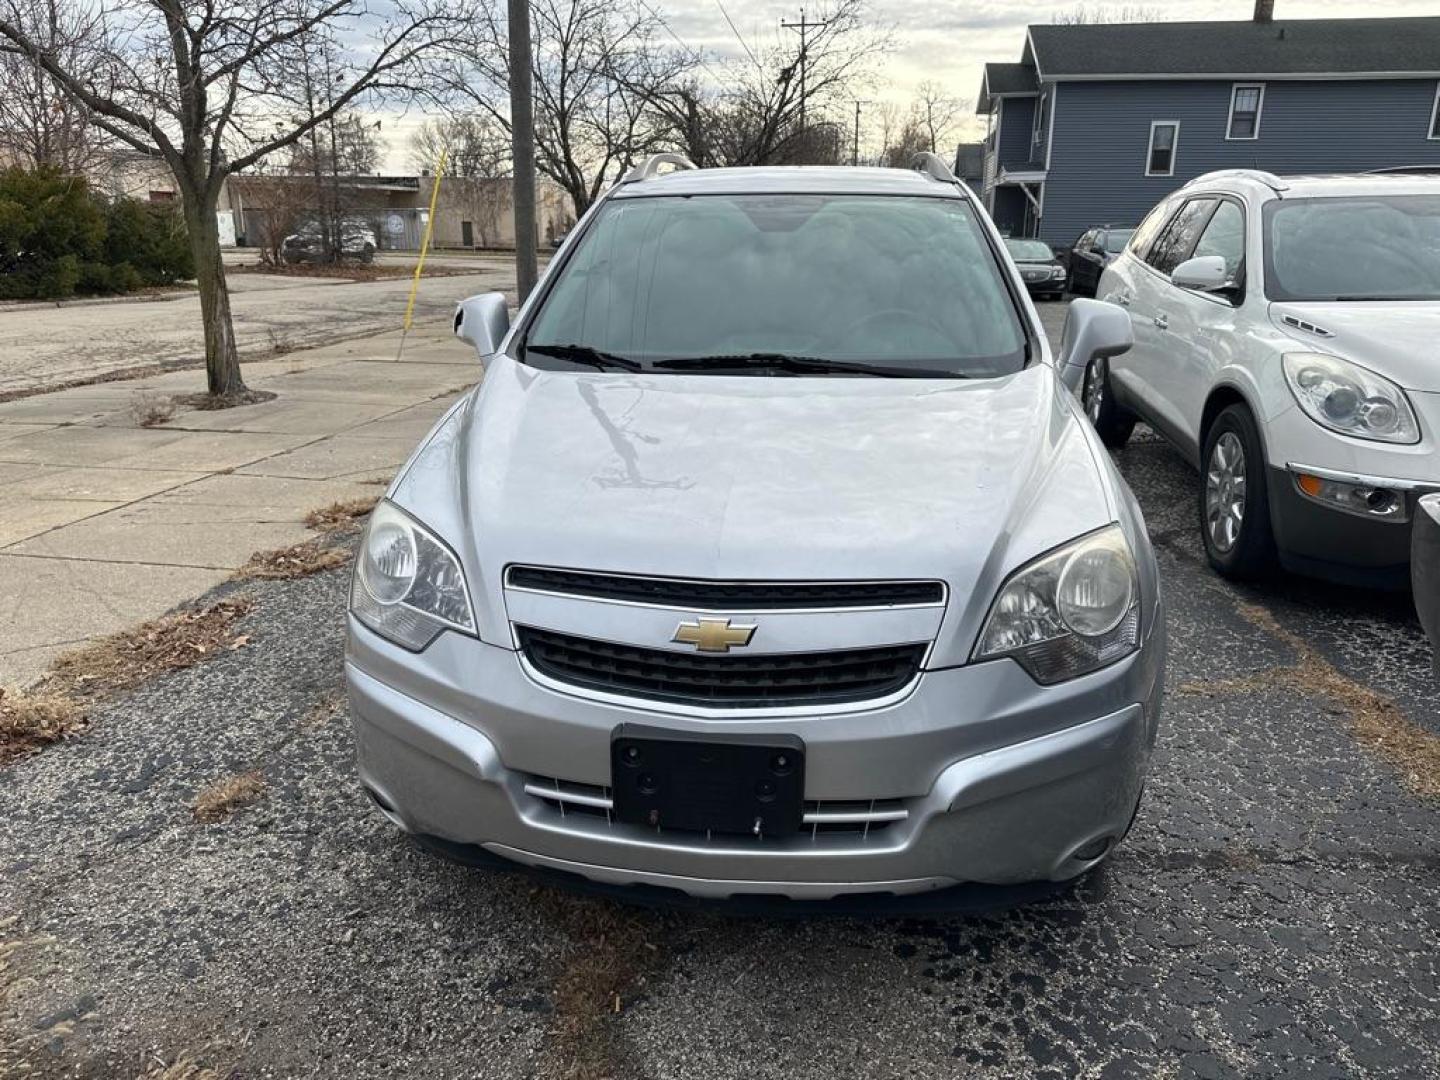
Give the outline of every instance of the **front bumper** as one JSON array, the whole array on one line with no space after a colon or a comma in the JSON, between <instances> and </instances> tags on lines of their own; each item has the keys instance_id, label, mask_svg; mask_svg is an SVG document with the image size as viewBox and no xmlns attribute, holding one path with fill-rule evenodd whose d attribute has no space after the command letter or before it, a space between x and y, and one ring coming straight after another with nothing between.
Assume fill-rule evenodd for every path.
<instances>
[{"instance_id":1,"label":"front bumper","mask_svg":"<svg viewBox=\"0 0 1440 1080\"><path fill-rule=\"evenodd\" d=\"M400 652L351 620L346 669L361 780L390 819L409 832L484 849L521 863L579 874L601 883L662 886L709 899L760 893L810 900L865 893L910 894L971 882L999 884L1071 878L1097 862L1129 826L1157 729L1163 675L1163 618L1156 618L1140 651L1120 663L1058 687L1039 688L1010 660L926 673L905 700L867 712L774 720L684 718L586 700L539 686L524 673L516 653L447 633L420 656ZM605 816L566 814L524 789L539 776L608 786L610 732L625 720L712 732L797 734L807 743L806 797L823 800L902 799L908 816L870 834L801 834L791 838L714 837L613 824Z\"/></svg>"}]
</instances>

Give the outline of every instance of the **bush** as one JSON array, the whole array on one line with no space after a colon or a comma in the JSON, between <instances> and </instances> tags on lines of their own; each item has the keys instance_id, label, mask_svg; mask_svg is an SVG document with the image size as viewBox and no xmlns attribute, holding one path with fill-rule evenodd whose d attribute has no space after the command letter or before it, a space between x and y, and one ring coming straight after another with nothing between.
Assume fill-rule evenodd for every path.
<instances>
[{"instance_id":1,"label":"bush","mask_svg":"<svg viewBox=\"0 0 1440 1080\"><path fill-rule=\"evenodd\" d=\"M91 194L85 181L50 170L0 170L0 299L58 299L80 294L119 294L150 286L173 284L194 277L194 268L184 223L175 207L120 198L108 203Z\"/></svg>"}]
</instances>

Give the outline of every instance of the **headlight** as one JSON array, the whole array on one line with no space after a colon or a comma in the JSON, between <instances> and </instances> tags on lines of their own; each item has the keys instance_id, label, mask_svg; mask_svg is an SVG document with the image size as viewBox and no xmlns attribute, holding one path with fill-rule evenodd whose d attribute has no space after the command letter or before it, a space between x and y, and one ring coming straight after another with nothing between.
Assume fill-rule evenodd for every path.
<instances>
[{"instance_id":1,"label":"headlight","mask_svg":"<svg viewBox=\"0 0 1440 1080\"><path fill-rule=\"evenodd\" d=\"M1066 270L1060 266L1056 266L1051 268L1050 277L1054 279L1062 278L1066 276Z\"/></svg>"},{"instance_id":2,"label":"headlight","mask_svg":"<svg viewBox=\"0 0 1440 1080\"><path fill-rule=\"evenodd\" d=\"M1035 560L1015 572L1002 587L986 621L973 655L976 661L1011 656L1040 684L1050 685L1091 672L1128 655L1139 646L1140 592L1136 564L1121 529L1113 524Z\"/></svg>"},{"instance_id":3,"label":"headlight","mask_svg":"<svg viewBox=\"0 0 1440 1080\"><path fill-rule=\"evenodd\" d=\"M1283 356L1283 369L1291 390L1302 410L1319 424L1336 432L1368 440L1407 444L1419 441L1418 424L1403 389L1381 376L1333 355L1313 353L1293 353Z\"/></svg>"},{"instance_id":4,"label":"headlight","mask_svg":"<svg viewBox=\"0 0 1440 1080\"><path fill-rule=\"evenodd\" d=\"M446 627L473 635L476 627L464 575L457 558L444 543L393 504L382 500L370 516L352 579L350 608L355 617L378 634L414 652L426 648Z\"/></svg>"}]
</instances>

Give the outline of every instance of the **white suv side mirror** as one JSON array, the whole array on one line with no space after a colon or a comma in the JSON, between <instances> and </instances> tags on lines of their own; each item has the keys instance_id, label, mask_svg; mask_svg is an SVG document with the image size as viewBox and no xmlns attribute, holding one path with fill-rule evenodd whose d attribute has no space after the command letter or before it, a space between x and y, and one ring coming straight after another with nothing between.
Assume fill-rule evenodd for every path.
<instances>
[{"instance_id":1,"label":"white suv side mirror","mask_svg":"<svg viewBox=\"0 0 1440 1080\"><path fill-rule=\"evenodd\" d=\"M1073 392L1079 393L1086 370L1093 359L1113 357L1129 350L1133 344L1133 331L1129 315L1122 307L1103 301L1079 298L1071 302L1064 325L1057 366L1062 381Z\"/></svg>"},{"instance_id":2,"label":"white suv side mirror","mask_svg":"<svg viewBox=\"0 0 1440 1080\"><path fill-rule=\"evenodd\" d=\"M454 332L456 336L473 345L481 357L489 356L497 352L509 328L509 315L504 293L491 292L472 296L458 303L454 318Z\"/></svg>"},{"instance_id":3,"label":"white suv side mirror","mask_svg":"<svg viewBox=\"0 0 1440 1080\"><path fill-rule=\"evenodd\" d=\"M1440 677L1440 494L1428 494L1419 499L1412 527L1411 568L1414 600L1418 615L1432 645L1436 674Z\"/></svg>"},{"instance_id":4,"label":"white suv side mirror","mask_svg":"<svg viewBox=\"0 0 1440 1080\"><path fill-rule=\"evenodd\" d=\"M1171 275L1171 282L1178 287L1208 292L1221 289L1231 283L1226 261L1222 256L1212 255L1192 258L1178 265Z\"/></svg>"}]
</instances>

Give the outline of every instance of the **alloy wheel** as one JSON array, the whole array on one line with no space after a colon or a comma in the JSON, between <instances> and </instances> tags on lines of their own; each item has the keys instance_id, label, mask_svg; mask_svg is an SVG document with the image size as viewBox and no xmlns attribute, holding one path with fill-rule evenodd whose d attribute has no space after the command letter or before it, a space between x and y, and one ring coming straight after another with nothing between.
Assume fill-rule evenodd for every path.
<instances>
[{"instance_id":1,"label":"alloy wheel","mask_svg":"<svg viewBox=\"0 0 1440 1080\"><path fill-rule=\"evenodd\" d=\"M1100 358L1092 360L1087 368L1082 395L1082 403L1086 413L1092 424L1098 427L1105 399L1106 371L1106 361Z\"/></svg>"},{"instance_id":2,"label":"alloy wheel","mask_svg":"<svg viewBox=\"0 0 1440 1080\"><path fill-rule=\"evenodd\" d=\"M1216 551L1226 555L1234 548L1240 536L1244 522L1246 487L1246 461L1244 447L1234 431L1225 431L1220 436L1212 449L1206 471L1205 485L1206 526L1212 544Z\"/></svg>"}]
</instances>

